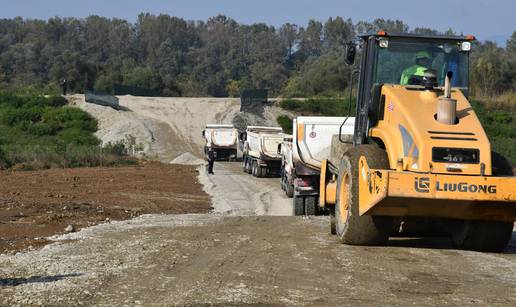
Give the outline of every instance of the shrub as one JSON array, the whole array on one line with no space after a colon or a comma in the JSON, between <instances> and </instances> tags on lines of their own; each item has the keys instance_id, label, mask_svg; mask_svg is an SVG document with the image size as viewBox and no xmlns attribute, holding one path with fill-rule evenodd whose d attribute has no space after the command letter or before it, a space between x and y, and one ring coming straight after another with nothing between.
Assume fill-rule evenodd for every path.
<instances>
[{"instance_id":1,"label":"shrub","mask_svg":"<svg viewBox=\"0 0 516 307\"><path fill-rule=\"evenodd\" d=\"M283 115L277 117L277 122L283 130L284 132L288 134L292 134L293 125L293 121L290 117Z\"/></svg>"},{"instance_id":2,"label":"shrub","mask_svg":"<svg viewBox=\"0 0 516 307\"><path fill-rule=\"evenodd\" d=\"M65 98L59 96L47 97L40 95L18 95L11 93L0 92L0 145L0 168L32 169L56 167L67 167L109 165L132 163L136 160L127 157L128 150L124 143L100 147L100 141L94 134L97 130L97 121L87 113L77 108L67 107Z\"/></svg>"},{"instance_id":3,"label":"shrub","mask_svg":"<svg viewBox=\"0 0 516 307\"><path fill-rule=\"evenodd\" d=\"M313 98L301 99L285 99L280 102L280 106L284 109L291 111L300 113L304 115L312 115L335 116L347 116L349 112L349 98L334 97L311 97ZM352 98L351 105L351 116L354 116L355 104L355 100Z\"/></svg>"},{"instance_id":4,"label":"shrub","mask_svg":"<svg viewBox=\"0 0 516 307\"><path fill-rule=\"evenodd\" d=\"M53 126L51 124L42 122L38 122L38 123L30 125L29 126L26 130L30 133L37 136L52 135L56 134L57 129Z\"/></svg>"},{"instance_id":5,"label":"shrub","mask_svg":"<svg viewBox=\"0 0 516 307\"><path fill-rule=\"evenodd\" d=\"M21 108L8 108L3 111L1 120L4 125L13 126L21 122L37 122L41 120L42 109L37 107L25 108L19 107Z\"/></svg>"},{"instance_id":6,"label":"shrub","mask_svg":"<svg viewBox=\"0 0 516 307\"><path fill-rule=\"evenodd\" d=\"M100 140L92 134L87 131L82 130L78 128L71 128L62 131L58 135L59 140L64 144L81 145L91 145L96 146L100 144Z\"/></svg>"},{"instance_id":7,"label":"shrub","mask_svg":"<svg viewBox=\"0 0 516 307\"><path fill-rule=\"evenodd\" d=\"M47 101L46 105L52 107L59 107L64 106L67 104L67 100L64 97L60 96L52 96L48 98Z\"/></svg>"}]
</instances>

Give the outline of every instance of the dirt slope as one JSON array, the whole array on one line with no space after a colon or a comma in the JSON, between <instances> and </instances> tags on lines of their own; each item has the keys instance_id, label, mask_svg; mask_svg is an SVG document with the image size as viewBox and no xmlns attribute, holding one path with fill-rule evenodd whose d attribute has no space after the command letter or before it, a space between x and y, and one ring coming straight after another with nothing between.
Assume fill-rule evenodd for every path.
<instances>
[{"instance_id":1,"label":"dirt slope","mask_svg":"<svg viewBox=\"0 0 516 307\"><path fill-rule=\"evenodd\" d=\"M235 117L240 114L240 104L239 99L227 98L164 98L121 96L119 100L123 110L119 111L107 107L86 103L83 95L75 95L70 98L71 104L80 107L94 116L99 122L99 129L97 136L105 143L125 140L128 135L135 138L137 144L142 144L146 155L152 157L158 157L160 161L167 163L187 152L191 153L199 157L203 154L204 141L201 133L206 124L232 124ZM243 116L249 121L258 124L277 126L276 117L281 114L290 114L277 107L268 105L263 111L263 118L258 120L256 116L247 114Z\"/></svg>"}]
</instances>

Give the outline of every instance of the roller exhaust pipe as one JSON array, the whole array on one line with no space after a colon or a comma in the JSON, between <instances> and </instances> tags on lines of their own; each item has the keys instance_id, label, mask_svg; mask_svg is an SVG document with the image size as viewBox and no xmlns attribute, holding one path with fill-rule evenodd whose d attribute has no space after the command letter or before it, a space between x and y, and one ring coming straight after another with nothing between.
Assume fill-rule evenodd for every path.
<instances>
[{"instance_id":1,"label":"roller exhaust pipe","mask_svg":"<svg viewBox=\"0 0 516 307\"><path fill-rule=\"evenodd\" d=\"M453 73L449 70L447 74L446 73L444 92L444 96L439 97L437 107L437 121L443 124L452 125L456 124L457 119L456 115L457 101L451 98L451 92Z\"/></svg>"}]
</instances>

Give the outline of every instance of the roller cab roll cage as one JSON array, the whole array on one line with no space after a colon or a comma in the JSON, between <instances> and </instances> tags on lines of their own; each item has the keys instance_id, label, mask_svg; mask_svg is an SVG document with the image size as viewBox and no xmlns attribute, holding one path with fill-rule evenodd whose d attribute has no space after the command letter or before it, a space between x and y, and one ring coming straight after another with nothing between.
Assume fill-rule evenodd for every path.
<instances>
[{"instance_id":1,"label":"roller cab roll cage","mask_svg":"<svg viewBox=\"0 0 516 307\"><path fill-rule=\"evenodd\" d=\"M362 51L359 72L359 80L358 93L356 103L356 110L355 129L353 137L353 145L356 146L363 144L367 144L368 128L373 127L381 116L383 111L380 107L381 103L381 89L384 84L373 84L374 73L374 69L376 65L377 56L379 49L378 43L382 38L411 40L423 42L433 41L432 40L456 42L457 43L476 40L473 36L455 36L433 35L399 34L388 34L383 31L373 34L360 35L352 41L348 43L346 54L346 63L350 65L354 62L356 51L356 46L360 44Z\"/></svg>"}]
</instances>

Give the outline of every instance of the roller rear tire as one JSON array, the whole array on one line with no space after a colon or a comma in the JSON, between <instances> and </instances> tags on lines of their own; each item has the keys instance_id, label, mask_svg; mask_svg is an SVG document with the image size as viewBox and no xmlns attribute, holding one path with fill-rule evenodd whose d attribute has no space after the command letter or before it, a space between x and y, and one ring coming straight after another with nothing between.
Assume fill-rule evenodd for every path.
<instances>
[{"instance_id":1,"label":"roller rear tire","mask_svg":"<svg viewBox=\"0 0 516 307\"><path fill-rule=\"evenodd\" d=\"M501 252L505 249L512 237L514 222L490 221L460 221L452 234L452 238L457 247L463 249L484 252ZM513 176L513 171L512 166L508 159L495 152L492 152L492 160L493 176Z\"/></svg>"}]
</instances>

